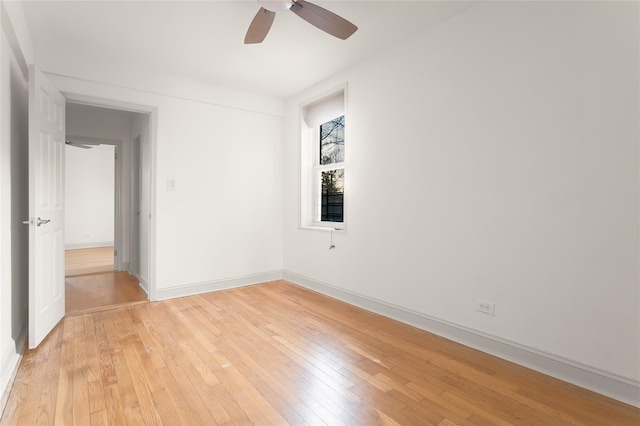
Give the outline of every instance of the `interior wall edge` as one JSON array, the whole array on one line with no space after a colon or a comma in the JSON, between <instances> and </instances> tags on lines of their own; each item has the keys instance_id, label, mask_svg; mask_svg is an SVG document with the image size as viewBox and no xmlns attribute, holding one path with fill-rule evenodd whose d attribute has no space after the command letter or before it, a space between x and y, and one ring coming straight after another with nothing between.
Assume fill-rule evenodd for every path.
<instances>
[{"instance_id":1,"label":"interior wall edge","mask_svg":"<svg viewBox=\"0 0 640 426\"><path fill-rule=\"evenodd\" d=\"M337 287L284 269L282 279L308 289L415 327L481 351L598 393L636 407L640 407L640 381L598 369L582 363L542 351L514 342L405 308L349 291Z\"/></svg>"},{"instance_id":2,"label":"interior wall edge","mask_svg":"<svg viewBox=\"0 0 640 426\"><path fill-rule=\"evenodd\" d=\"M32 43L26 32L25 34L26 23L22 14L22 6L17 2L12 2L0 1L0 17L2 29L17 60L20 68L25 78L28 79L28 64L32 59ZM24 21L18 23L14 26L14 21ZM16 25L19 30L21 34L16 31Z\"/></svg>"}]
</instances>

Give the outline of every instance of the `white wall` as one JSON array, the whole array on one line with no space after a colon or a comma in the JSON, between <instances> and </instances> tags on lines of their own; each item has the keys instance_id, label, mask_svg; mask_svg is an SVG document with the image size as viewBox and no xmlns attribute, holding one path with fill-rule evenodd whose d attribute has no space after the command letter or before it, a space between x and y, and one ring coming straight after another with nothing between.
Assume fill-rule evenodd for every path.
<instances>
[{"instance_id":1,"label":"white wall","mask_svg":"<svg viewBox=\"0 0 640 426\"><path fill-rule=\"evenodd\" d=\"M290 100L286 106L284 276L376 301L544 354L635 387L640 383L639 203L639 68L638 2L485 2L364 62ZM347 234L333 236L336 249L329 251L329 233L298 229L299 193L299 103L348 82L346 198ZM475 311L476 298L496 302L496 317Z\"/></svg>"},{"instance_id":2,"label":"white wall","mask_svg":"<svg viewBox=\"0 0 640 426\"><path fill-rule=\"evenodd\" d=\"M98 145L89 150L66 145L65 156L65 248L70 249L88 247L102 247L114 244L115 176L114 168L115 145Z\"/></svg>"},{"instance_id":3,"label":"white wall","mask_svg":"<svg viewBox=\"0 0 640 426\"><path fill-rule=\"evenodd\" d=\"M264 102L247 100L241 108L221 106L207 98L197 101L79 79L50 75L50 79L65 93L76 94L137 105L154 111L155 118L151 125L152 141L150 156L155 178L150 214L155 235L151 236L149 278L158 293L150 297L165 298L281 277L282 266L282 205L281 138L282 120L279 108L272 114L263 113ZM168 190L165 183L170 178L175 180L177 190Z\"/></svg>"},{"instance_id":4,"label":"white wall","mask_svg":"<svg viewBox=\"0 0 640 426\"><path fill-rule=\"evenodd\" d=\"M281 118L183 101L167 100L159 108L157 163L157 239L156 244L158 289L170 288L183 283L204 283L220 279L243 277L282 270L282 225L280 137L281 133ZM177 190L168 190L165 185L168 178L175 179Z\"/></svg>"},{"instance_id":5,"label":"white wall","mask_svg":"<svg viewBox=\"0 0 640 426\"><path fill-rule=\"evenodd\" d=\"M23 55L18 46L16 36L3 3L0 11L2 18L0 48L0 196L0 395L3 394L21 353L26 338L28 303L28 227L21 223L28 218L27 140L28 136L28 113L27 109L28 97L26 66Z\"/></svg>"}]
</instances>

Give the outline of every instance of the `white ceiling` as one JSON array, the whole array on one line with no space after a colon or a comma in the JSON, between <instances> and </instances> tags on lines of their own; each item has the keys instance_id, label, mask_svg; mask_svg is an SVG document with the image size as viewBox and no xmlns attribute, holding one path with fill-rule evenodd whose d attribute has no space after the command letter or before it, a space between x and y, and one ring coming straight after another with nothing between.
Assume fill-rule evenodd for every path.
<instances>
[{"instance_id":1,"label":"white ceiling","mask_svg":"<svg viewBox=\"0 0 640 426\"><path fill-rule=\"evenodd\" d=\"M288 97L418 32L438 24L476 3L464 1L311 1L344 17L358 26L359 30L348 40L342 41L320 31L289 11L278 13L270 32L263 44L243 45L244 35L259 7L256 0L211 1L25 1L24 9L36 52L81 58L143 67L194 79L208 84L228 86L283 98Z\"/></svg>"}]
</instances>

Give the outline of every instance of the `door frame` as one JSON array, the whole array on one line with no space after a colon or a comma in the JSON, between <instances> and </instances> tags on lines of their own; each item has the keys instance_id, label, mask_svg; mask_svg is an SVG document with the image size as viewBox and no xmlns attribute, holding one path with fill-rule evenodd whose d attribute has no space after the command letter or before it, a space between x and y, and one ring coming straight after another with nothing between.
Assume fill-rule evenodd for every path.
<instances>
[{"instance_id":1,"label":"door frame","mask_svg":"<svg viewBox=\"0 0 640 426\"><path fill-rule=\"evenodd\" d=\"M142 136L141 132L134 132L134 136L131 140L131 165L138 164L138 168L134 168L131 178L132 182L132 203L133 213L130 233L131 237L132 245L137 246L138 250L131 251L130 268L139 273L140 267L140 223L141 193L140 188L142 183L140 178L141 174L141 157L140 153Z\"/></svg>"},{"instance_id":2,"label":"door frame","mask_svg":"<svg viewBox=\"0 0 640 426\"><path fill-rule=\"evenodd\" d=\"M149 211L150 211L148 223L148 278L147 287L148 299L151 301L157 301L156 290L156 225L155 221L156 213L156 150L157 118L158 112L156 107L138 104L112 99L108 99L71 92L63 91L62 92L68 102L73 103L105 108L109 108L138 113L147 114L149 118L148 135L149 163L149 177L150 187L148 188L149 196Z\"/></svg>"}]
</instances>

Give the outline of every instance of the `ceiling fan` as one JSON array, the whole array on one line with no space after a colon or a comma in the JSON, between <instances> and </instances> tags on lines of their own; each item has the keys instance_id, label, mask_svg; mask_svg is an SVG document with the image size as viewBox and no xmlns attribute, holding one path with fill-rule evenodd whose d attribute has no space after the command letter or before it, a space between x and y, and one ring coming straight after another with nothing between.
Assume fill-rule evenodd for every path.
<instances>
[{"instance_id":1,"label":"ceiling fan","mask_svg":"<svg viewBox=\"0 0 640 426\"><path fill-rule=\"evenodd\" d=\"M257 0L261 7L251 23L245 37L244 44L250 44L261 43L265 38L270 29L275 17L276 13L288 9L306 21L331 35L344 40L351 36L358 28L354 24L339 16L323 8L303 0Z\"/></svg>"},{"instance_id":2,"label":"ceiling fan","mask_svg":"<svg viewBox=\"0 0 640 426\"><path fill-rule=\"evenodd\" d=\"M86 149L91 149L94 147L89 145L76 142L70 140L66 140L64 144L79 148Z\"/></svg>"}]
</instances>

